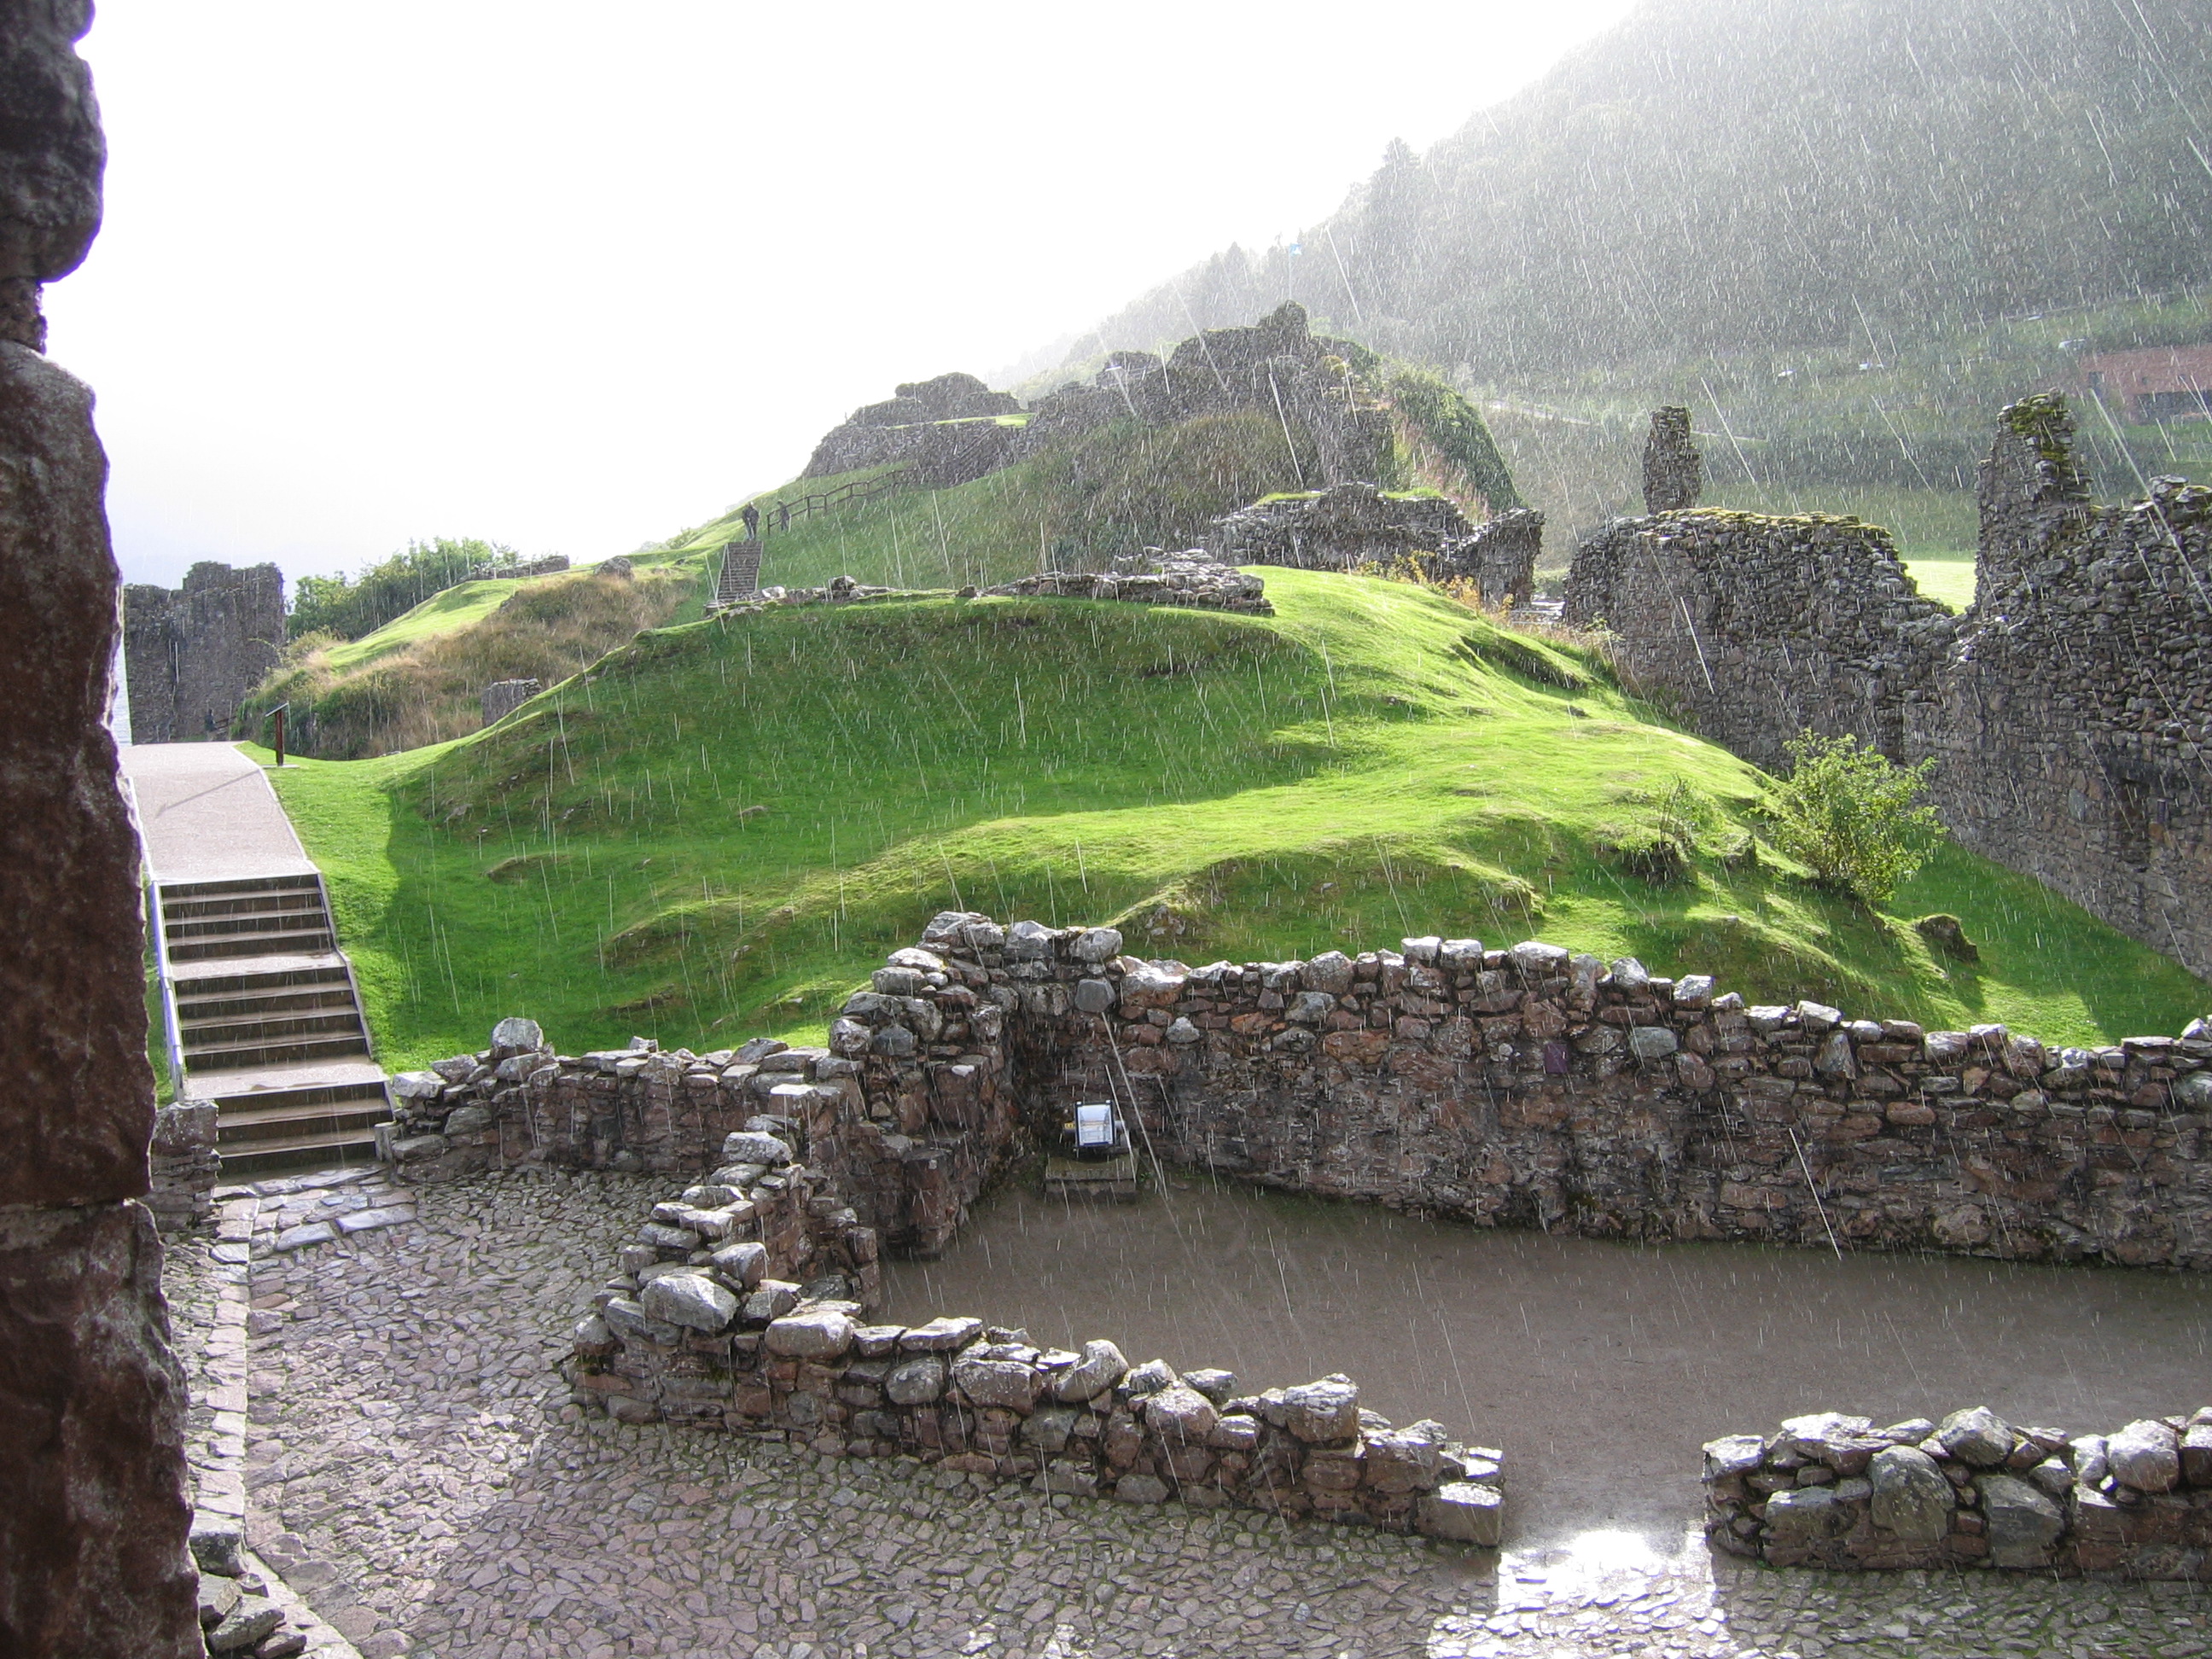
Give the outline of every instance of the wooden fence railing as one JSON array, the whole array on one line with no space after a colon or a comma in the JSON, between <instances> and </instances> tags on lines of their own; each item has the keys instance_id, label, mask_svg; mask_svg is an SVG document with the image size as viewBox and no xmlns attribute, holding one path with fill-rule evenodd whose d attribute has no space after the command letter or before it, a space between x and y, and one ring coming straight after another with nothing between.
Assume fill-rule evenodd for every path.
<instances>
[{"instance_id":1,"label":"wooden fence railing","mask_svg":"<svg viewBox=\"0 0 2212 1659\"><path fill-rule=\"evenodd\" d=\"M750 538L763 538L773 533L788 531L794 521L842 507L860 505L889 495L903 486L908 468L902 465L869 479L855 480L825 491L810 493L771 502L748 504L742 515Z\"/></svg>"}]
</instances>

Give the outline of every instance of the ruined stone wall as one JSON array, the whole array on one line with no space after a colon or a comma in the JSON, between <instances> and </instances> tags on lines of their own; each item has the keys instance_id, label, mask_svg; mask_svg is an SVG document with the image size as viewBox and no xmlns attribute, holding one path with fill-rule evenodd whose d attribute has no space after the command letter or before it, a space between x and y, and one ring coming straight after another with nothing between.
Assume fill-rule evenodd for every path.
<instances>
[{"instance_id":1,"label":"ruined stone wall","mask_svg":"<svg viewBox=\"0 0 2212 1659\"><path fill-rule=\"evenodd\" d=\"M1984 1407L1954 1412L1939 1425L1923 1418L1876 1429L1869 1418L1826 1413L1787 1419L1774 1436L1731 1435L1705 1445L1706 1534L1717 1547L1778 1566L1807 1565L1841 1569L1956 1569L1982 1566L2057 1574L2201 1581L2212 1565L2212 1410L2134 1422L2107 1436L2009 1425Z\"/></svg>"},{"instance_id":2,"label":"ruined stone wall","mask_svg":"<svg viewBox=\"0 0 2212 1659\"><path fill-rule=\"evenodd\" d=\"M1290 1190L1358 1200L1477 1223L1648 1239L1703 1238L2205 1269L2212 1254L2212 1023L2093 1050L2054 1048L1997 1026L1938 1033L1812 1004L1752 1008L1700 975L1674 981L1534 940L1498 951L1472 940L1409 939L1403 951L1192 969L1124 957L1115 930L1060 931L949 912L849 1001L819 1050L757 1044L699 1058L617 1052L560 1063L454 1061L477 1082L398 1080L401 1097L429 1088L439 1112L467 1103L481 1158L699 1173L710 1167L721 1136L767 1113L886 1248L925 1256L942 1249L988 1182L1056 1128L1075 1100L1120 1098L1148 1154ZM447 1117L442 1140L401 1155L434 1172L461 1133Z\"/></svg>"},{"instance_id":3,"label":"ruined stone wall","mask_svg":"<svg viewBox=\"0 0 2212 1659\"><path fill-rule=\"evenodd\" d=\"M217 1152L218 1111L212 1103L187 1100L161 1108L156 1113L150 1147L149 1189L145 1203L162 1231L183 1231L211 1221L214 1213L213 1190L220 1181L221 1160Z\"/></svg>"},{"instance_id":4,"label":"ruined stone wall","mask_svg":"<svg viewBox=\"0 0 2212 1659\"><path fill-rule=\"evenodd\" d=\"M2007 408L1983 476L1976 604L1956 618L1916 593L1884 532L1849 520L1685 511L1614 522L1579 550L1567 585L1565 621L1613 630L1616 659L1638 688L1662 697L1697 729L1760 765L1777 766L1796 732L1853 732L1899 761L1938 760L1931 795L1946 823L1965 846L2036 877L2125 933L2168 953L2200 976L2212 970L2212 491L2161 478L2148 500L2124 507L2090 505L2063 399L2045 395Z\"/></svg>"},{"instance_id":5,"label":"ruined stone wall","mask_svg":"<svg viewBox=\"0 0 2212 1659\"><path fill-rule=\"evenodd\" d=\"M0 746L0 878L15 938L0 958L0 1062L10 1081L0 1114L0 1652L76 1659L124 1654L191 1659L202 1654L188 1535L184 1387L160 1287L161 1244L145 1206L155 1095L148 1060L137 850L106 720L116 640L118 577L104 512L105 459L92 424L90 389L44 360L39 289L79 263L99 223L102 144L88 69L73 47L90 21L84 0L0 0L0 702L9 713Z\"/></svg>"},{"instance_id":6,"label":"ruined stone wall","mask_svg":"<svg viewBox=\"0 0 2212 1659\"><path fill-rule=\"evenodd\" d=\"M1615 521L1579 549L1566 586L1565 619L1571 626L1608 628L1615 661L1632 685L1660 694L1695 729L1763 767L1785 766L1784 742L1808 727L1825 735L1855 734L1896 758L1906 752L1907 704L1932 697L1933 663L1951 641L1958 622L1943 607L1917 595L1887 532L1851 519L1788 518L1699 509Z\"/></svg>"},{"instance_id":7,"label":"ruined stone wall","mask_svg":"<svg viewBox=\"0 0 2212 1659\"><path fill-rule=\"evenodd\" d=\"M1931 664L1931 696L1909 722L1905 752L1938 758L1933 796L1953 834L1973 850L2033 875L2121 930L2212 977L2212 491L2157 479L2149 499L2125 507L2089 507L2071 462L2063 405L2052 398L2012 408L1983 476L1983 534L1975 605L1960 619L1954 644Z\"/></svg>"},{"instance_id":8,"label":"ruined stone wall","mask_svg":"<svg viewBox=\"0 0 2212 1659\"><path fill-rule=\"evenodd\" d=\"M1357 1385L1340 1375L1298 1387L1244 1393L1236 1376L1217 1369L1176 1373L1158 1359L1133 1369L1111 1341L1091 1340L1081 1352L1036 1348L1024 1330L988 1328L974 1317L940 1317L919 1327L860 1323L859 1304L828 1297L801 1301L798 1287L758 1279L757 1256L733 1249L706 1270L668 1261L628 1295L617 1282L574 1332L574 1399L629 1423L659 1421L788 1439L827 1455L910 1456L979 1482L1024 1481L1035 1490L1152 1504L1174 1498L1194 1507L1238 1506L1492 1546L1501 1538L1500 1452L1457 1444L1431 1419L1399 1428L1359 1406Z\"/></svg>"},{"instance_id":9,"label":"ruined stone wall","mask_svg":"<svg viewBox=\"0 0 2212 1659\"><path fill-rule=\"evenodd\" d=\"M267 563L241 569L204 561L191 567L178 591L135 584L125 588L125 667L133 742L149 743L227 738L240 705L281 659L287 632L281 571Z\"/></svg>"}]
</instances>

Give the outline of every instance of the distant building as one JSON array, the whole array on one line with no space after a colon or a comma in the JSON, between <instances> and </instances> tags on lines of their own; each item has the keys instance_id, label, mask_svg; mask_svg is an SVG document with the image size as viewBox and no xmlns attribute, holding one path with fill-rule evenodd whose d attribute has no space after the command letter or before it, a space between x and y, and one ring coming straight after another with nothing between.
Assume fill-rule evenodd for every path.
<instances>
[{"instance_id":1,"label":"distant building","mask_svg":"<svg viewBox=\"0 0 2212 1659\"><path fill-rule=\"evenodd\" d=\"M2212 343L2103 354L2081 359L2078 366L2083 388L2129 424L2142 424L2176 419L2212 417Z\"/></svg>"}]
</instances>

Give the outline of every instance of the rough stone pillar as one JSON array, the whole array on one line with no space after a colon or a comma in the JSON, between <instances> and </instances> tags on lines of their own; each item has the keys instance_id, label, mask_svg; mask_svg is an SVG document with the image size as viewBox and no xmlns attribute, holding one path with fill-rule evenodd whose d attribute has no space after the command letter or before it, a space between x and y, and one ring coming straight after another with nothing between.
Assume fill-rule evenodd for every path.
<instances>
[{"instance_id":1,"label":"rough stone pillar","mask_svg":"<svg viewBox=\"0 0 2212 1659\"><path fill-rule=\"evenodd\" d=\"M1977 600L1985 601L2012 583L2071 527L2078 528L2086 520L2092 493L2090 480L2073 454L2075 428L2065 398L2057 392L2033 395L2002 409L1990 454L1978 468L1978 501L1980 529L1977 561Z\"/></svg>"},{"instance_id":2,"label":"rough stone pillar","mask_svg":"<svg viewBox=\"0 0 2212 1659\"><path fill-rule=\"evenodd\" d=\"M92 428L89 390L41 358L37 289L76 267L98 226L102 149L88 70L72 47L90 21L86 0L0 0L0 705L9 712L0 738L0 893L14 935L0 969L0 1651L58 1659L128 1654L182 1659L202 1653L187 1538L184 1377L168 1344L158 1238L144 1206L155 1097L147 1059L135 842L118 786L115 750L105 722L118 621L118 580L104 514L105 459Z\"/></svg>"},{"instance_id":3,"label":"rough stone pillar","mask_svg":"<svg viewBox=\"0 0 2212 1659\"><path fill-rule=\"evenodd\" d=\"M1701 495L1703 477L1701 456L1693 441L1689 409L1680 406L1667 406L1653 411L1644 461L1643 491L1648 514L1686 510L1696 507Z\"/></svg>"}]
</instances>

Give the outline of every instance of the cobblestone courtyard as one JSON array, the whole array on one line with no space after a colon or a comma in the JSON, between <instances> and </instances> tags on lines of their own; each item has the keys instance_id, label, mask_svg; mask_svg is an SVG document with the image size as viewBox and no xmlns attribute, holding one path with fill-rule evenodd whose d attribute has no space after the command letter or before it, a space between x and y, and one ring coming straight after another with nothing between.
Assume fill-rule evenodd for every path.
<instances>
[{"instance_id":1,"label":"cobblestone courtyard","mask_svg":"<svg viewBox=\"0 0 2212 1659\"><path fill-rule=\"evenodd\" d=\"M246 1472L250 1541L331 1624L371 1655L501 1659L526 1655L990 1656L1499 1656L1632 1654L1759 1656L2202 1656L2212 1650L2212 1598L2179 1586L2069 1584L2000 1574L1838 1577L1710 1564L1701 1546L1672 1558L1632 1549L1504 1556L1250 1516L1043 1498L908 1463L820 1460L797 1449L580 1418L555 1370L570 1328L659 1185L621 1176L493 1178L420 1191L417 1218L289 1252L253 1248ZM210 1302L205 1284L245 1247L179 1243L170 1266L179 1321Z\"/></svg>"}]
</instances>

